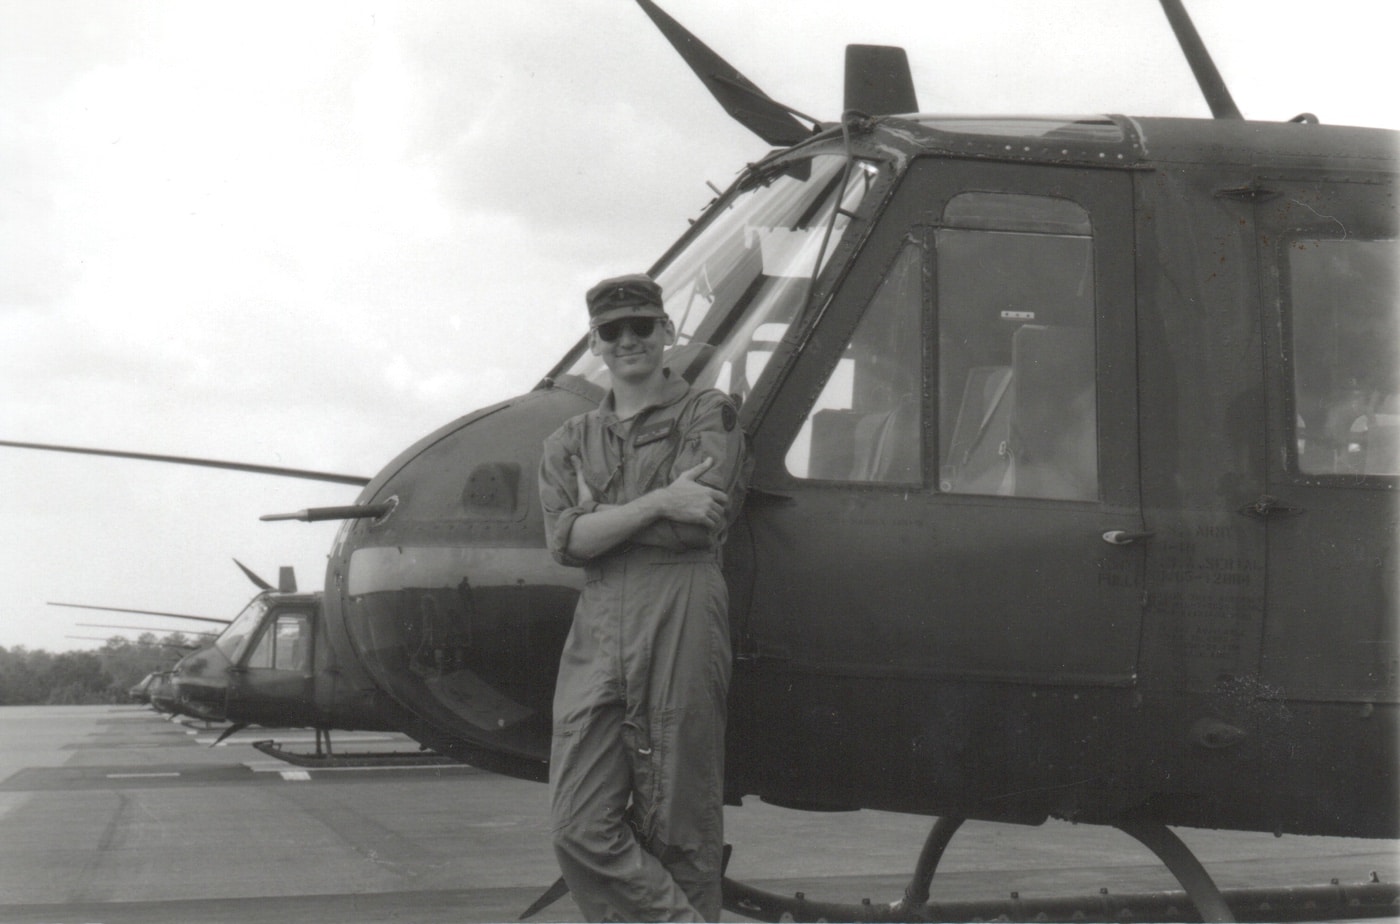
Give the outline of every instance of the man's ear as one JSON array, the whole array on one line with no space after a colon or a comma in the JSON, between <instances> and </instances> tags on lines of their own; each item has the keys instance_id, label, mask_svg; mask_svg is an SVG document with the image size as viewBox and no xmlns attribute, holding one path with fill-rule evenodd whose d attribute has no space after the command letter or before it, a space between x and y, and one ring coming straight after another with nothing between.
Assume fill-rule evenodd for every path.
<instances>
[{"instance_id":1,"label":"man's ear","mask_svg":"<svg viewBox=\"0 0 1400 924\"><path fill-rule=\"evenodd\" d=\"M590 329L588 335L588 343L590 352L594 355L601 355L599 340L596 329Z\"/></svg>"},{"instance_id":2,"label":"man's ear","mask_svg":"<svg viewBox=\"0 0 1400 924\"><path fill-rule=\"evenodd\" d=\"M669 347L675 345L678 339L676 329L673 321L668 317L663 320L664 346Z\"/></svg>"}]
</instances>

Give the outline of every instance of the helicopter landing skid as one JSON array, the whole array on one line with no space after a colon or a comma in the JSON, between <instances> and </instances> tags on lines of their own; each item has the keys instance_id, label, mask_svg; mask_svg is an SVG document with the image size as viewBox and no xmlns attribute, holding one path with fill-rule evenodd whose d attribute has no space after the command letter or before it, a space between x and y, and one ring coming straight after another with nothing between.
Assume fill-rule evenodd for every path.
<instances>
[{"instance_id":1,"label":"helicopter landing skid","mask_svg":"<svg viewBox=\"0 0 1400 924\"><path fill-rule=\"evenodd\" d=\"M297 766L308 768L333 768L435 766L458 763L448 757L429 751L358 752L337 754L326 750L311 754L302 753L286 749L272 739L251 742L254 748L267 755Z\"/></svg>"},{"instance_id":2,"label":"helicopter landing skid","mask_svg":"<svg viewBox=\"0 0 1400 924\"><path fill-rule=\"evenodd\" d=\"M942 855L964 818L938 817L925 842L904 898L892 903L876 903L864 898L860 904L813 901L800 892L790 898L758 889L725 877L723 881L723 905L726 910L760 921L945 922L980 920L1021 921L1318 921L1393 916L1400 905L1400 884L1380 882L1374 871L1368 883L1342 886L1336 879L1326 886L1219 890L1194 855L1165 825L1134 821L1116 826L1148 847L1176 877L1186 891L1110 895L1105 888L1093 896L1025 898L1014 892L1006 899L929 903L931 881Z\"/></svg>"}]
</instances>

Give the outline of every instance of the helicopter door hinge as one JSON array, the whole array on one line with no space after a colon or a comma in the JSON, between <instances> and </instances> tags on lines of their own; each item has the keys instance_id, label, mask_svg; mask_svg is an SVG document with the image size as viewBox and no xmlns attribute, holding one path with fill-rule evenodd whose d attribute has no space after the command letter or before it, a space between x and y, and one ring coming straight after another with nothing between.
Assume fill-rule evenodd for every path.
<instances>
[{"instance_id":1,"label":"helicopter door hinge","mask_svg":"<svg viewBox=\"0 0 1400 924\"><path fill-rule=\"evenodd\" d=\"M1216 190L1214 196L1252 204L1267 201L1281 194L1277 191L1253 184L1240 187L1229 187Z\"/></svg>"},{"instance_id":2,"label":"helicopter door hinge","mask_svg":"<svg viewBox=\"0 0 1400 924\"><path fill-rule=\"evenodd\" d=\"M1244 515L1259 519L1263 519L1275 516L1295 516L1304 512L1303 508L1291 506L1280 503L1278 499L1270 495L1263 495L1253 503L1240 508L1238 512Z\"/></svg>"}]
</instances>

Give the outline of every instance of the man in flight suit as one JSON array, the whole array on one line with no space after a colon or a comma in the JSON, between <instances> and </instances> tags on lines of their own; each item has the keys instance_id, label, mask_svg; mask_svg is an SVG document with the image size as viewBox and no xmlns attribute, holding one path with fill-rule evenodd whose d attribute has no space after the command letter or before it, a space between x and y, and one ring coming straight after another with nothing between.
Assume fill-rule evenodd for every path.
<instances>
[{"instance_id":1,"label":"man in flight suit","mask_svg":"<svg viewBox=\"0 0 1400 924\"><path fill-rule=\"evenodd\" d=\"M553 709L554 728L551 761L551 817L554 846L566 882L588 920L671 921L719 920L723 839L723 768L727 693L731 669L727 589L720 571L720 547L742 501L745 450L734 404L718 390L696 390L662 364L663 351L677 340L657 284L644 274L607 279L589 291L590 349L609 367L612 388L599 407L568 421L545 441L539 479L547 542L558 562L584 568L586 579L562 655Z\"/></svg>"}]
</instances>

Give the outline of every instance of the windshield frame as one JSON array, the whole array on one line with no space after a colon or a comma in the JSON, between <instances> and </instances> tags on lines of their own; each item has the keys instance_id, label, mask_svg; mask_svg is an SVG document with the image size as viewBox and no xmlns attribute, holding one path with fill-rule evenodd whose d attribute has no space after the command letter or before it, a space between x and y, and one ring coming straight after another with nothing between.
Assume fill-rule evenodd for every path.
<instances>
[{"instance_id":1,"label":"windshield frame","mask_svg":"<svg viewBox=\"0 0 1400 924\"><path fill-rule=\"evenodd\" d=\"M269 602L265 594L257 594L214 641L213 645L233 663L237 662L242 650L246 648L250 639L258 635L258 629L269 607ZM236 635L235 630L242 633Z\"/></svg>"},{"instance_id":2,"label":"windshield frame","mask_svg":"<svg viewBox=\"0 0 1400 924\"><path fill-rule=\"evenodd\" d=\"M900 152L869 140L869 136L844 139L838 134L812 140L745 168L726 191L709 203L688 230L665 251L648 272L655 278L660 277L686 253L721 217L730 213L735 200L778 175L792 172L803 162L826 156L843 157L843 166L838 169L842 201L849 196L855 161L869 165L868 186L853 210L839 208L831 211L830 218L844 217L848 223L834 247L824 245L820 253L820 270L814 277L805 277L806 294L801 308L793 318L762 375L763 384L754 381L752 395L757 400L771 391L771 384L787 366L792 346L803 341L847 272L854 256L866 240L877 215L883 210L909 159ZM605 391L595 383L571 373L589 348L586 333L536 387L570 390L593 401L601 400ZM754 400L741 408L741 419L747 420L764 401ZM721 349L728 338L722 338L715 348ZM824 237L826 227L816 232Z\"/></svg>"}]
</instances>

